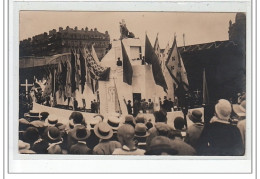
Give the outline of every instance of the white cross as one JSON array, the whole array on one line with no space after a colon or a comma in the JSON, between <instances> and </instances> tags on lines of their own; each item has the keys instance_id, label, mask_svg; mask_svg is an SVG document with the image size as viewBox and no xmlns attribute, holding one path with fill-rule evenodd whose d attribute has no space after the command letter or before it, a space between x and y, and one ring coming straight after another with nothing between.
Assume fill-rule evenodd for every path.
<instances>
[{"instance_id":1,"label":"white cross","mask_svg":"<svg viewBox=\"0 0 260 179\"><path fill-rule=\"evenodd\" d=\"M28 87L33 86L33 84L28 84L28 80L26 78L25 83L26 84L22 84L20 85L24 87L25 85L26 91L26 96L28 96Z\"/></svg>"},{"instance_id":2,"label":"white cross","mask_svg":"<svg viewBox=\"0 0 260 179\"><path fill-rule=\"evenodd\" d=\"M194 91L197 95L201 92L197 89L198 90Z\"/></svg>"}]
</instances>

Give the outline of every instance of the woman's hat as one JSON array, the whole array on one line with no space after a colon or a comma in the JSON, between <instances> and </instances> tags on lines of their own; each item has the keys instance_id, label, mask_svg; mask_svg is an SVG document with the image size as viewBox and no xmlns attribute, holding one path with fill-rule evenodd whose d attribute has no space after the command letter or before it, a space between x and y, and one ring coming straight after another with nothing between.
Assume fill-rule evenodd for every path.
<instances>
[{"instance_id":1,"label":"woman's hat","mask_svg":"<svg viewBox=\"0 0 260 179\"><path fill-rule=\"evenodd\" d=\"M236 114L240 116L245 116L246 114L246 101L245 100L241 102L240 105L236 104L233 105L233 109Z\"/></svg>"},{"instance_id":2,"label":"woman's hat","mask_svg":"<svg viewBox=\"0 0 260 179\"><path fill-rule=\"evenodd\" d=\"M218 118L222 120L227 121L231 118L230 117L232 110L230 102L224 99L220 99L216 105L215 106L215 111Z\"/></svg>"},{"instance_id":3,"label":"woman's hat","mask_svg":"<svg viewBox=\"0 0 260 179\"><path fill-rule=\"evenodd\" d=\"M60 131L57 127L48 127L47 130L47 136L49 141L52 142L56 142L61 140L61 136Z\"/></svg>"},{"instance_id":4,"label":"woman's hat","mask_svg":"<svg viewBox=\"0 0 260 179\"><path fill-rule=\"evenodd\" d=\"M197 110L193 110L190 114L189 112L189 119L194 122L201 122L202 121L201 117L202 119L202 115L201 111Z\"/></svg>"},{"instance_id":5,"label":"woman's hat","mask_svg":"<svg viewBox=\"0 0 260 179\"><path fill-rule=\"evenodd\" d=\"M120 120L118 117L113 116L109 116L107 122L107 123L112 129L117 130L119 128Z\"/></svg>"},{"instance_id":6,"label":"woman's hat","mask_svg":"<svg viewBox=\"0 0 260 179\"><path fill-rule=\"evenodd\" d=\"M145 124L141 123L137 123L135 127L135 137L145 137L149 136L149 133L147 132L147 128Z\"/></svg>"},{"instance_id":7,"label":"woman's hat","mask_svg":"<svg viewBox=\"0 0 260 179\"><path fill-rule=\"evenodd\" d=\"M81 125L77 125L74 129L75 132L72 132L72 137L78 141L83 141L87 139L90 135L91 134L90 132L85 126Z\"/></svg>"},{"instance_id":8,"label":"woman's hat","mask_svg":"<svg viewBox=\"0 0 260 179\"><path fill-rule=\"evenodd\" d=\"M95 135L101 139L110 139L113 135L113 131L111 127L106 123L105 122L101 122L99 123L94 127L94 131Z\"/></svg>"}]
</instances>

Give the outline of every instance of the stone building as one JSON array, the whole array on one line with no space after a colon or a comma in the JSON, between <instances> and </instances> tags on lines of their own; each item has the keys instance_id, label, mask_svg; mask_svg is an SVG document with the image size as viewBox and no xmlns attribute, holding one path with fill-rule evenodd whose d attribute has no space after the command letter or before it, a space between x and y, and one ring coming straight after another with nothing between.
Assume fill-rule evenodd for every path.
<instances>
[{"instance_id":1,"label":"stone building","mask_svg":"<svg viewBox=\"0 0 260 179\"><path fill-rule=\"evenodd\" d=\"M37 35L31 38L20 41L19 49L19 53L20 58L31 56L39 57L50 56L63 53L70 52L70 49L74 47L82 47L94 44L94 47L96 51L97 55L100 60L106 53L109 47L110 41L110 37L107 30L104 34L100 32L96 28L88 30L88 26L87 28L79 30L77 26L74 29L67 26L64 30L61 26L58 31L55 29L49 31L49 33L45 32L42 34Z\"/></svg>"}]
</instances>

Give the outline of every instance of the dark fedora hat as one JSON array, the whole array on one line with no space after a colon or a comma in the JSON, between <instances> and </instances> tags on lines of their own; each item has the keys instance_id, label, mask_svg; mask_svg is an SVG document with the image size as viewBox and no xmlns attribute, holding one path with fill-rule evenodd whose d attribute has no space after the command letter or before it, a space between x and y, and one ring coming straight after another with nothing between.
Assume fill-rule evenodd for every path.
<instances>
[{"instance_id":1,"label":"dark fedora hat","mask_svg":"<svg viewBox=\"0 0 260 179\"><path fill-rule=\"evenodd\" d=\"M202 121L201 117L202 119L202 115L201 111L197 110L193 110L190 114L189 112L189 119L194 122L201 122Z\"/></svg>"},{"instance_id":2,"label":"dark fedora hat","mask_svg":"<svg viewBox=\"0 0 260 179\"><path fill-rule=\"evenodd\" d=\"M102 122L98 123L96 126L95 124L94 131L95 135L101 139L110 139L113 135L113 131L111 127L106 123L105 122Z\"/></svg>"},{"instance_id":3,"label":"dark fedora hat","mask_svg":"<svg viewBox=\"0 0 260 179\"><path fill-rule=\"evenodd\" d=\"M85 126L81 125L77 125L74 129L74 132L72 132L72 137L78 141L83 141L87 139L90 135L91 134L90 132Z\"/></svg>"},{"instance_id":4,"label":"dark fedora hat","mask_svg":"<svg viewBox=\"0 0 260 179\"><path fill-rule=\"evenodd\" d=\"M31 143L36 141L37 139L38 141L39 136L39 132L37 128L33 127L28 127L24 133L23 132L23 136L25 140L25 142L27 142Z\"/></svg>"},{"instance_id":5,"label":"dark fedora hat","mask_svg":"<svg viewBox=\"0 0 260 179\"><path fill-rule=\"evenodd\" d=\"M145 124L141 123L137 123L135 127L135 137L145 137L149 136L149 133L147 132L147 128Z\"/></svg>"},{"instance_id":6,"label":"dark fedora hat","mask_svg":"<svg viewBox=\"0 0 260 179\"><path fill-rule=\"evenodd\" d=\"M61 140L61 136L60 131L57 127L48 127L47 130L47 136L49 141L52 142L57 142Z\"/></svg>"}]
</instances>

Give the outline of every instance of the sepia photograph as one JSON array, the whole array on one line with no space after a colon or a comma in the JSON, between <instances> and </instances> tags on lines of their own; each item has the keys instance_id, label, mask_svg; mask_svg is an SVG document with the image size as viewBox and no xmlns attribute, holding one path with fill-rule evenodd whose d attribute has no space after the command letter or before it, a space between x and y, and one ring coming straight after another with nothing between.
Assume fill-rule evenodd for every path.
<instances>
[{"instance_id":1,"label":"sepia photograph","mask_svg":"<svg viewBox=\"0 0 260 179\"><path fill-rule=\"evenodd\" d=\"M132 155L139 156L143 155L154 156L162 155L181 156L245 156L248 149L246 143L248 133L246 123L246 23L247 16L246 12L134 12L46 11L24 11L19 11L19 85L19 115L17 150L20 155L54 154L63 155Z\"/></svg>"}]
</instances>

